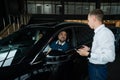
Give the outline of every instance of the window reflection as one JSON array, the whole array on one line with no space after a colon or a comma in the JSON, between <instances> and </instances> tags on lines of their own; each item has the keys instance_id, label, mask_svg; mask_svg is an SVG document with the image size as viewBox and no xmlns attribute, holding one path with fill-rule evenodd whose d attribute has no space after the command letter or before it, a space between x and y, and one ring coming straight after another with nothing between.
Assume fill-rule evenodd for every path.
<instances>
[{"instance_id":1,"label":"window reflection","mask_svg":"<svg viewBox=\"0 0 120 80\"><path fill-rule=\"evenodd\" d=\"M58 14L58 15L62 13L61 11L64 11L64 14L77 15L87 15L89 11L93 10L94 9L95 9L97 4L94 2L73 2L75 1L71 2L68 2L64 1L64 3L62 3L59 1L27 1L27 8L28 8L27 10L29 14ZM117 4L117 2L109 3L103 2L105 3L101 3L101 7L100 7L104 12L107 16L108 15L120 14L120 5L119 1ZM60 9L65 9L63 10Z\"/></svg>"},{"instance_id":2,"label":"window reflection","mask_svg":"<svg viewBox=\"0 0 120 80\"><path fill-rule=\"evenodd\" d=\"M120 3L101 3L101 8L107 16L108 15L120 14Z\"/></svg>"},{"instance_id":3,"label":"window reflection","mask_svg":"<svg viewBox=\"0 0 120 80\"><path fill-rule=\"evenodd\" d=\"M91 3L81 2L64 2L64 4L63 4L59 1L28 1L27 3L28 13L31 14L61 14L61 9L64 9L64 14L75 14L79 15L84 14L88 14L89 11L95 9L95 3Z\"/></svg>"},{"instance_id":4,"label":"window reflection","mask_svg":"<svg viewBox=\"0 0 120 80\"><path fill-rule=\"evenodd\" d=\"M65 2L64 6L65 4L65 14L75 14L79 15L84 14L82 15L87 14L88 14L88 12L94 9L95 9L95 3L91 3L79 2Z\"/></svg>"}]
</instances>

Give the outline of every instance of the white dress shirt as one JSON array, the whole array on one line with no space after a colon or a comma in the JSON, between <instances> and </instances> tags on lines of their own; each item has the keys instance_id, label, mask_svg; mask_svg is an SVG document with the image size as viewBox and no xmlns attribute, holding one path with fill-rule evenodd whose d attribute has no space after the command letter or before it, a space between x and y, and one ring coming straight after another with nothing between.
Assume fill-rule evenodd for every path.
<instances>
[{"instance_id":1,"label":"white dress shirt","mask_svg":"<svg viewBox=\"0 0 120 80\"><path fill-rule=\"evenodd\" d=\"M114 45L115 40L114 36L112 32L112 31L107 28L106 28L104 24L102 24L102 25L98 27L94 30L95 34L93 38L93 40L91 52L91 56L92 57L88 58L90 63L97 64L105 64L109 62L113 62L115 59L115 43Z\"/></svg>"}]
</instances>

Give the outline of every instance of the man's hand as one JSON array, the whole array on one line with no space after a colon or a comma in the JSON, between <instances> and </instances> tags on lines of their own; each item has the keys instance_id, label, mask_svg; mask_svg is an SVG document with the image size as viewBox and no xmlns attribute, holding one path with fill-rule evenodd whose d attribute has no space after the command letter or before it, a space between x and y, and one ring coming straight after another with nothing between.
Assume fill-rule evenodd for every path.
<instances>
[{"instance_id":1,"label":"man's hand","mask_svg":"<svg viewBox=\"0 0 120 80\"><path fill-rule=\"evenodd\" d=\"M89 54L89 53L86 48L81 48L83 49L78 49L77 52L78 53L82 56L88 56Z\"/></svg>"},{"instance_id":2,"label":"man's hand","mask_svg":"<svg viewBox=\"0 0 120 80\"><path fill-rule=\"evenodd\" d=\"M91 50L90 49L88 46L84 45L81 46L84 48L81 48L87 51Z\"/></svg>"}]
</instances>

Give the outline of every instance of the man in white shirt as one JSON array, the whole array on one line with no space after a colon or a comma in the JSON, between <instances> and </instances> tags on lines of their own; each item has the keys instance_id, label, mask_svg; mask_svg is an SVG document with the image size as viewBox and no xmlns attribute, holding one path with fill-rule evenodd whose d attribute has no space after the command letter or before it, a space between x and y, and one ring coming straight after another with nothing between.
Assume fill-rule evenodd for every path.
<instances>
[{"instance_id":1,"label":"man in white shirt","mask_svg":"<svg viewBox=\"0 0 120 80\"><path fill-rule=\"evenodd\" d=\"M106 27L105 26L102 22L103 22L103 18L104 14L102 10L98 9L91 11L88 15L88 24L92 30L93 28L95 33L95 34L93 38L92 47L90 52L90 48L88 46L84 45L83 48L78 49L77 52L82 56L88 56L89 61L88 66L90 80L107 80L107 68L106 64L109 62L113 62L115 59L115 47L114 43L115 39L113 34L111 30L110 30Z\"/></svg>"}]
</instances>

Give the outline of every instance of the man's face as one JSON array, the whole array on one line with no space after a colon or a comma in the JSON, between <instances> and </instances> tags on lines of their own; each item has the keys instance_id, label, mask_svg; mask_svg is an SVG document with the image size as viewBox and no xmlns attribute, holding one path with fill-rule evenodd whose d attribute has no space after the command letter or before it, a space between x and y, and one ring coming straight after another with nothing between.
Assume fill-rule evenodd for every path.
<instances>
[{"instance_id":1,"label":"man's face","mask_svg":"<svg viewBox=\"0 0 120 80\"><path fill-rule=\"evenodd\" d=\"M65 41L67 37L67 33L64 31L63 31L58 34L58 38L60 42L64 42Z\"/></svg>"},{"instance_id":2,"label":"man's face","mask_svg":"<svg viewBox=\"0 0 120 80\"><path fill-rule=\"evenodd\" d=\"M93 28L94 30L94 21L95 23L94 17L96 17L92 15L88 15L88 24L92 30Z\"/></svg>"}]
</instances>

